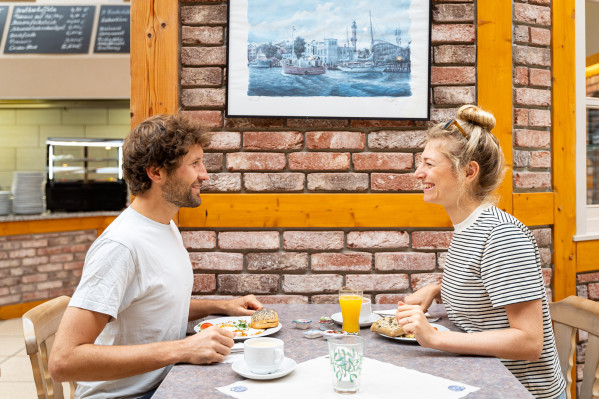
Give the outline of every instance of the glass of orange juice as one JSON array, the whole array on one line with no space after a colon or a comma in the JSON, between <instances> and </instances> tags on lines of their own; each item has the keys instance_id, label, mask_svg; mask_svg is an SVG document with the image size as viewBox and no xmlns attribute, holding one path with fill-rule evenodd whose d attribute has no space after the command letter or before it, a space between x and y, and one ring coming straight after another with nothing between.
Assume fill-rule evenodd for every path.
<instances>
[{"instance_id":1,"label":"glass of orange juice","mask_svg":"<svg viewBox=\"0 0 599 399\"><path fill-rule=\"evenodd\" d=\"M360 332L359 319L363 295L362 290L349 287L341 287L339 290L339 300L343 322L342 330L351 334L359 335Z\"/></svg>"}]
</instances>

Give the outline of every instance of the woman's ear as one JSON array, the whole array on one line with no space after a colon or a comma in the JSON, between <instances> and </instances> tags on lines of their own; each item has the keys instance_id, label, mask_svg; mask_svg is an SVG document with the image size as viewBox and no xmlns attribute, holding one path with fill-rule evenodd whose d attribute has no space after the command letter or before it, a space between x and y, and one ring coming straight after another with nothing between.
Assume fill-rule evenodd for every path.
<instances>
[{"instance_id":1,"label":"woman's ear","mask_svg":"<svg viewBox=\"0 0 599 399\"><path fill-rule=\"evenodd\" d=\"M466 182L470 183L476 179L479 173L479 164L475 161L470 161L466 167L465 169L466 173Z\"/></svg>"}]
</instances>

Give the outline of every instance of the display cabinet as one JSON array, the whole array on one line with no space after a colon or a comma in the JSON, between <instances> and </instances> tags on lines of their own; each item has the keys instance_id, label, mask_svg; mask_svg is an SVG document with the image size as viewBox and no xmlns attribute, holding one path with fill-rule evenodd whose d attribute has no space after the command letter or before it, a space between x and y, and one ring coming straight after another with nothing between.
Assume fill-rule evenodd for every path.
<instances>
[{"instance_id":1,"label":"display cabinet","mask_svg":"<svg viewBox=\"0 0 599 399\"><path fill-rule=\"evenodd\" d=\"M78 211L117 210L123 209L126 205L128 196L126 183L123 178L122 165L123 156L122 152L123 140L111 139L62 138L48 138L46 142L47 148L47 162L46 202L48 211Z\"/></svg>"}]
</instances>

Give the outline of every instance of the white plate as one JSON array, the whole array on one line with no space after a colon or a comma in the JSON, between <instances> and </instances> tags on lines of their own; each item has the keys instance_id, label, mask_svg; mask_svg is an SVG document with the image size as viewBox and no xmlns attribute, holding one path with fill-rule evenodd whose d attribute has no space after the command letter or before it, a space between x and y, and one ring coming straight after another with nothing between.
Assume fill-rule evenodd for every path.
<instances>
[{"instance_id":1,"label":"white plate","mask_svg":"<svg viewBox=\"0 0 599 399\"><path fill-rule=\"evenodd\" d=\"M401 336L397 337L391 337L382 333L378 332L378 334L384 337L389 338L395 340L407 342L417 342L416 338L410 338ZM437 324L433 323L429 324L433 327L437 328L438 331L450 331L447 327Z\"/></svg>"},{"instance_id":2,"label":"white plate","mask_svg":"<svg viewBox=\"0 0 599 399\"><path fill-rule=\"evenodd\" d=\"M373 310L372 312L380 315L384 317L387 316L395 316L396 312L397 312L397 308L393 309L383 310ZM430 323L438 321L441 317L435 317L431 316L427 311L424 315Z\"/></svg>"},{"instance_id":3,"label":"white plate","mask_svg":"<svg viewBox=\"0 0 599 399\"><path fill-rule=\"evenodd\" d=\"M373 324L373 323L381 318L381 316L373 313L372 312L370 317L367 321L361 322L359 322L359 326L362 327L367 327ZM331 317L335 323L340 324L342 325L343 321L342 314L343 313L339 312L334 314Z\"/></svg>"},{"instance_id":4,"label":"white plate","mask_svg":"<svg viewBox=\"0 0 599 399\"><path fill-rule=\"evenodd\" d=\"M224 317L207 320L203 320L194 327L195 332L200 332L200 326L205 323L209 323L213 325L220 323L224 323L232 321L245 320L249 324L251 321L251 316L232 316L228 317ZM282 328L282 324L280 323L275 327L266 329L262 332L258 334L249 336L235 336L233 340L242 340L270 335L275 333Z\"/></svg>"},{"instance_id":5,"label":"white plate","mask_svg":"<svg viewBox=\"0 0 599 399\"><path fill-rule=\"evenodd\" d=\"M249 379L264 380L269 380L273 379L280 378L290 373L294 370L296 366L296 362L292 359L285 357L284 358L280 368L276 371L272 373L268 374L257 374L250 371L247 367L244 359L242 358L235 361L232 365L232 370L238 374L244 377Z\"/></svg>"}]
</instances>

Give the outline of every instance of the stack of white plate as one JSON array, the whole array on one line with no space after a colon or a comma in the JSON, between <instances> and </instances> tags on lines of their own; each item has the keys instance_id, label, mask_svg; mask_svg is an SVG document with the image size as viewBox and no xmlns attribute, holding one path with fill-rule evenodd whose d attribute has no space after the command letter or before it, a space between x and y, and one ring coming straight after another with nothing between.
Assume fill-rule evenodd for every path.
<instances>
[{"instance_id":1,"label":"stack of white plate","mask_svg":"<svg viewBox=\"0 0 599 399\"><path fill-rule=\"evenodd\" d=\"M11 209L11 192L9 191L0 191L0 215L7 215L10 213Z\"/></svg>"},{"instance_id":2,"label":"stack of white plate","mask_svg":"<svg viewBox=\"0 0 599 399\"><path fill-rule=\"evenodd\" d=\"M42 213L44 209L43 194L42 188L45 178L45 172L14 172L14 178L12 186L13 200L13 212L16 214L35 214Z\"/></svg>"}]
</instances>

